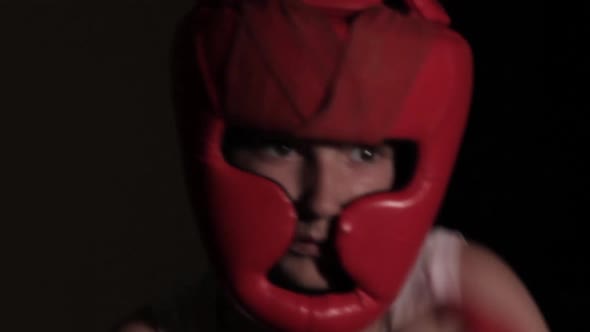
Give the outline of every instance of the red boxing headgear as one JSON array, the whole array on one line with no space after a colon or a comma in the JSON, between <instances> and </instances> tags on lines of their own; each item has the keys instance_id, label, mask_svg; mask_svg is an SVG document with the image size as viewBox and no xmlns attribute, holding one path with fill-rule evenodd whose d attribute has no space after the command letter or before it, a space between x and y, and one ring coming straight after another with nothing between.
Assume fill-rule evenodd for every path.
<instances>
[{"instance_id":1,"label":"red boxing headgear","mask_svg":"<svg viewBox=\"0 0 590 332\"><path fill-rule=\"evenodd\" d=\"M197 202L206 243L220 274L234 298L247 313L262 323L282 331L347 332L362 329L387 309L397 294L436 215L450 176L468 114L472 82L472 64L470 48L462 38L446 27L449 18L434 0L410 2L410 14L402 14L373 1L343 0L337 3L326 0L309 0L313 7L296 0L237 0L200 6L197 10L196 49L199 67L208 95L208 107L200 113L202 129L198 134L202 199ZM355 289L347 293L312 296L291 292L272 284L267 277L269 271L285 253L293 238L297 215L291 201L279 186L263 178L239 170L226 163L221 148L225 127L235 124L266 130L285 132L297 137L352 142L379 143L386 139L412 140L418 147L417 169L411 182L401 191L378 194L356 200L344 209L336 225L336 247L344 267L355 283Z\"/></svg>"}]
</instances>

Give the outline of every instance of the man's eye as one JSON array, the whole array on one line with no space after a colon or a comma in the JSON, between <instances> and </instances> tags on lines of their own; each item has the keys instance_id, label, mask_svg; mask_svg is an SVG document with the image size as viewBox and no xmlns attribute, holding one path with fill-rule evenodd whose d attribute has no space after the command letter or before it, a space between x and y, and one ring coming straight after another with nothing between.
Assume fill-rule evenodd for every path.
<instances>
[{"instance_id":1,"label":"man's eye","mask_svg":"<svg viewBox=\"0 0 590 332\"><path fill-rule=\"evenodd\" d=\"M288 156L295 152L295 148L294 147L287 144L283 144L279 143L277 144L270 144L265 146L261 148L260 152L271 157L283 158Z\"/></svg>"},{"instance_id":2,"label":"man's eye","mask_svg":"<svg viewBox=\"0 0 590 332\"><path fill-rule=\"evenodd\" d=\"M377 148L371 147L356 147L351 150L351 154L350 156L352 160L360 162L370 162L374 160L378 157L379 153Z\"/></svg>"}]
</instances>

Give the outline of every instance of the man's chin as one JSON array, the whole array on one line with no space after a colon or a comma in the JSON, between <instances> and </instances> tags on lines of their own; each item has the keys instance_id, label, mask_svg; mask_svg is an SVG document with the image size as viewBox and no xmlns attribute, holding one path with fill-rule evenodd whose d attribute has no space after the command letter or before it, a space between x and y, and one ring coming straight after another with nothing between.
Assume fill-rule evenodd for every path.
<instances>
[{"instance_id":1,"label":"man's chin","mask_svg":"<svg viewBox=\"0 0 590 332\"><path fill-rule=\"evenodd\" d=\"M271 281L280 287L304 294L317 294L326 293L331 291L330 283L319 267L317 261L311 257L287 254L281 260L273 269L269 275Z\"/></svg>"}]
</instances>

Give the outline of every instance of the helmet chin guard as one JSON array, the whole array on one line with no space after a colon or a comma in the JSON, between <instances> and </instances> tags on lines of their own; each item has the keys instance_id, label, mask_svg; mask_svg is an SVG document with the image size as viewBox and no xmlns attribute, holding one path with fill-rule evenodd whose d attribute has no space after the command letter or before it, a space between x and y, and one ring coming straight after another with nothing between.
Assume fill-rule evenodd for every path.
<instances>
[{"instance_id":1,"label":"helmet chin guard","mask_svg":"<svg viewBox=\"0 0 590 332\"><path fill-rule=\"evenodd\" d=\"M386 43L376 48L382 55L383 77L369 77L367 84L352 85L354 73L348 73L347 68L364 68L363 52L355 51L355 26L351 27L350 48L342 48L344 62L338 67L331 100L323 105L323 111L297 117L296 112L282 113L283 103L268 80L259 80L260 86L245 86L250 78L232 72L232 63L251 64L255 62L238 49L240 36L255 31L255 24L240 28L240 15L254 9L246 2L200 8L197 15L203 20L197 26L196 43L199 66L208 91L210 108L200 113L202 132L198 131L201 199L196 203L203 214L199 221L213 262L233 297L250 316L265 325L281 331L306 332L354 332L366 327L389 307L399 291L435 218L447 187L467 119L472 85L472 64L470 48L464 40L441 23L448 23L448 18L437 2L410 1L411 15L404 16L375 2L343 1L341 6L326 0L305 1L315 6L360 10L370 6L367 10L358 12L358 25L366 11L371 19L383 20L385 28L381 36L392 34L391 44ZM385 139L401 139L414 141L419 149L417 167L412 181L400 191L372 195L358 199L344 209L336 225L335 245L344 268L356 284L351 292L311 296L283 289L269 282L268 273L288 249L294 236L297 214L291 201L279 186L269 180L237 169L227 163L222 152L223 137L227 126L236 122L262 129L278 129L305 138L325 138L347 141L379 142ZM267 101L262 96L278 104L276 113L249 114L257 105L250 105L258 98L263 110ZM295 100L296 107L316 98L295 82L293 89L303 89L293 94L307 100ZM349 104L366 99L366 112L359 114ZM263 9L251 17L258 18L276 2L261 0ZM255 96L235 94L235 86L240 86ZM419 62L413 59L412 48L419 48ZM231 52L245 57L235 59ZM351 99L358 89L360 97Z\"/></svg>"}]
</instances>

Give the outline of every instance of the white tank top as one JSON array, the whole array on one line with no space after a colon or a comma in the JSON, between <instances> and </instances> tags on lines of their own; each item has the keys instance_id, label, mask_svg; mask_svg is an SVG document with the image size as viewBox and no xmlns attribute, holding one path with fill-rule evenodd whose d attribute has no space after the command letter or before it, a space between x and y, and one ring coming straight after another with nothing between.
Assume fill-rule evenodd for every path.
<instances>
[{"instance_id":1,"label":"white tank top","mask_svg":"<svg viewBox=\"0 0 590 332\"><path fill-rule=\"evenodd\" d=\"M466 245L466 241L460 233L439 227L435 227L428 235L422 247L416 262L396 300L391 306L391 325L394 329L402 327L437 307L458 304L460 300L460 259L462 247Z\"/></svg>"}]
</instances>

